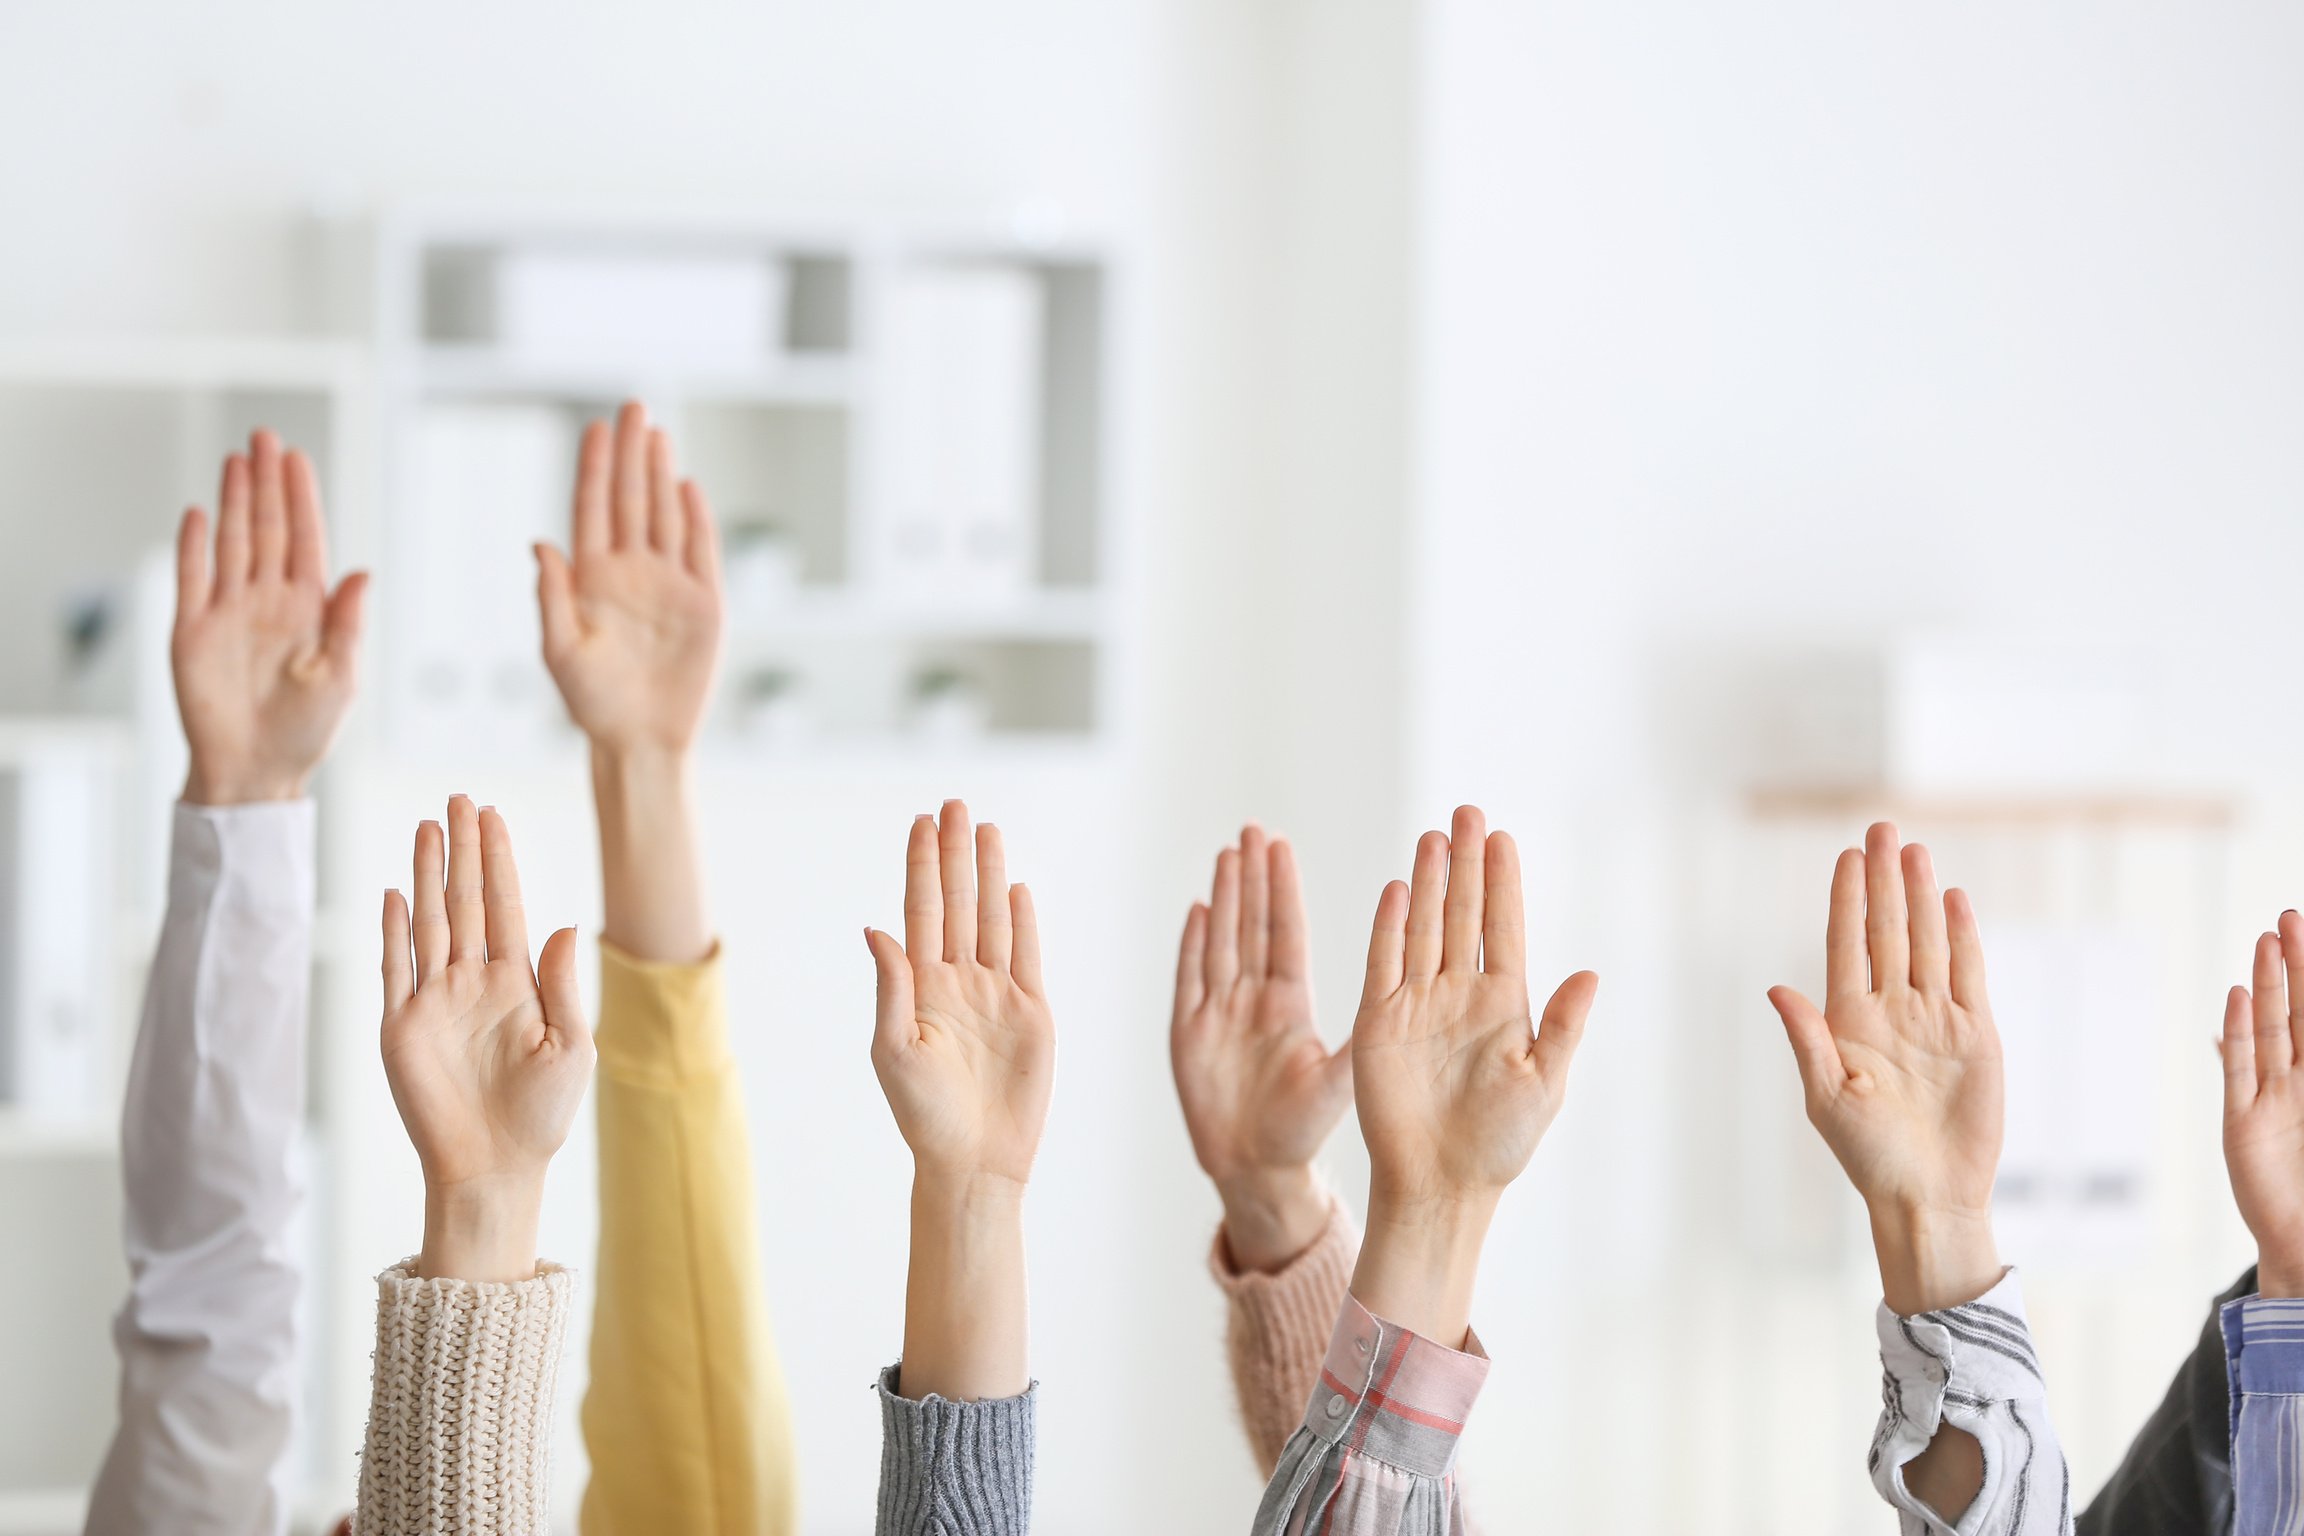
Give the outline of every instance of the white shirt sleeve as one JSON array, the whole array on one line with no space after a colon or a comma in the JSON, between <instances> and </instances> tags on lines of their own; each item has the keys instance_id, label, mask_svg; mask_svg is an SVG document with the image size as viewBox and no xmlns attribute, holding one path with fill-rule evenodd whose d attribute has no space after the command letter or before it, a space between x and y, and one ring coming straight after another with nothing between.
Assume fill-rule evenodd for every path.
<instances>
[{"instance_id":1,"label":"white shirt sleeve","mask_svg":"<svg viewBox=\"0 0 2304 1536\"><path fill-rule=\"evenodd\" d=\"M288 1526L291 1451L298 1420L299 1348L295 1319L302 1280L290 1233L303 1193L293 1157L305 1101L305 1050L315 878L315 810L310 801L217 808L176 807L167 906L129 1075L123 1120L124 1234L132 1287L113 1328L121 1360L120 1421L92 1493L87 1529L91 1536L150 1531L277 1536Z\"/></svg>"},{"instance_id":2,"label":"white shirt sleeve","mask_svg":"<svg viewBox=\"0 0 2304 1536\"><path fill-rule=\"evenodd\" d=\"M2030 1336L2016 1274L2011 1268L1991 1291L1971 1303L1905 1318L1881 1306L1876 1319L1883 1366L1883 1409L1870 1454L1870 1471L1881 1495L1899 1511L1902 1536L2069 1536L2073 1528L2069 1469L2048 1414L2043 1372ZM1974 1435L1983 1453L1982 1489L1956 1523L1944 1519L1905 1487L1904 1469L1947 1423Z\"/></svg>"}]
</instances>

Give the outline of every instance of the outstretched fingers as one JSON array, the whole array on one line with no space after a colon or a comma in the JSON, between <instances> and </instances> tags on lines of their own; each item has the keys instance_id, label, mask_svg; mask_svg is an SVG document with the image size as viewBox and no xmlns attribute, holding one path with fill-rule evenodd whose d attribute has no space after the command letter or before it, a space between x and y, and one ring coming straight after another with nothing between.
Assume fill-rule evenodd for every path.
<instances>
[{"instance_id":1,"label":"outstretched fingers","mask_svg":"<svg viewBox=\"0 0 2304 1536\"><path fill-rule=\"evenodd\" d=\"M404 1006L413 995L415 988L411 959L411 939L409 913L404 899L398 890L388 890L385 894L382 913L382 977L385 1014L389 1015Z\"/></svg>"},{"instance_id":2,"label":"outstretched fingers","mask_svg":"<svg viewBox=\"0 0 2304 1536\"><path fill-rule=\"evenodd\" d=\"M504 818L491 806L480 811L479 822L483 885L485 943L491 961L516 957L526 967L529 954L522 895L511 839Z\"/></svg>"},{"instance_id":3,"label":"outstretched fingers","mask_svg":"<svg viewBox=\"0 0 2304 1536\"><path fill-rule=\"evenodd\" d=\"M578 560L605 553L613 544L612 498L613 432L606 422L593 421L585 427L581 440L572 514L571 546Z\"/></svg>"},{"instance_id":4,"label":"outstretched fingers","mask_svg":"<svg viewBox=\"0 0 2304 1536\"><path fill-rule=\"evenodd\" d=\"M477 808L467 795L455 795L448 804L448 827L447 912L450 962L484 959L486 936L486 905Z\"/></svg>"},{"instance_id":5,"label":"outstretched fingers","mask_svg":"<svg viewBox=\"0 0 2304 1536\"><path fill-rule=\"evenodd\" d=\"M1268 969L1270 975L1283 980L1305 980L1309 970L1309 945L1301 873L1291 846L1285 839L1274 839L1269 846L1270 886L1270 911Z\"/></svg>"},{"instance_id":6,"label":"outstretched fingers","mask_svg":"<svg viewBox=\"0 0 2304 1536\"><path fill-rule=\"evenodd\" d=\"M654 549L676 563L685 562L686 519L669 435L659 427L651 430L648 443L650 484L649 541Z\"/></svg>"},{"instance_id":7,"label":"outstretched fingers","mask_svg":"<svg viewBox=\"0 0 2304 1536\"><path fill-rule=\"evenodd\" d=\"M1864 934L1866 858L1864 850L1853 848L1842 851L1835 865L1830 900L1827 933L1827 1000L1861 994L1869 990L1869 973Z\"/></svg>"},{"instance_id":8,"label":"outstretched fingers","mask_svg":"<svg viewBox=\"0 0 2304 1536\"><path fill-rule=\"evenodd\" d=\"M241 454L231 454L225 461L220 481L215 562L215 592L218 597L228 596L242 589L249 581L251 560L251 499L248 461Z\"/></svg>"},{"instance_id":9,"label":"outstretched fingers","mask_svg":"<svg viewBox=\"0 0 2304 1536\"><path fill-rule=\"evenodd\" d=\"M445 849L443 831L438 821L425 820L417 828L413 857L413 925L412 934L416 984L420 988L446 967L450 957L450 938L444 894Z\"/></svg>"},{"instance_id":10,"label":"outstretched fingers","mask_svg":"<svg viewBox=\"0 0 2304 1536\"><path fill-rule=\"evenodd\" d=\"M1201 1007L1207 996L1205 965L1209 913L1206 904L1195 902L1189 911L1180 942L1174 993L1172 1024L1179 1025Z\"/></svg>"},{"instance_id":11,"label":"outstretched fingers","mask_svg":"<svg viewBox=\"0 0 2304 1536\"><path fill-rule=\"evenodd\" d=\"M2225 1095L2225 1113L2228 1117L2246 1110L2255 1100L2258 1084L2250 991L2247 987L2235 986L2229 989L2220 1043Z\"/></svg>"},{"instance_id":12,"label":"outstretched fingers","mask_svg":"<svg viewBox=\"0 0 2304 1536\"><path fill-rule=\"evenodd\" d=\"M285 572L290 582L316 590L325 590L327 583L327 551L322 499L315 469L309 457L299 450L290 450L285 456L283 468L287 506L288 553Z\"/></svg>"},{"instance_id":13,"label":"outstretched fingers","mask_svg":"<svg viewBox=\"0 0 2304 1536\"><path fill-rule=\"evenodd\" d=\"M280 442L272 432L260 429L250 437L253 476L252 529L252 579L259 581L283 580L287 574L288 538L288 503Z\"/></svg>"},{"instance_id":14,"label":"outstretched fingers","mask_svg":"<svg viewBox=\"0 0 2304 1536\"><path fill-rule=\"evenodd\" d=\"M2304 1060L2304 916L2292 909L2282 913L2276 928L2281 944L2286 976L2288 1009L2293 1060Z\"/></svg>"},{"instance_id":15,"label":"outstretched fingers","mask_svg":"<svg viewBox=\"0 0 2304 1536\"><path fill-rule=\"evenodd\" d=\"M1446 890L1443 903L1441 969L1472 971L1479 967L1485 892L1486 825L1483 814L1476 806L1459 806L1452 817Z\"/></svg>"},{"instance_id":16,"label":"outstretched fingers","mask_svg":"<svg viewBox=\"0 0 2304 1536\"><path fill-rule=\"evenodd\" d=\"M210 600L212 585L207 517L201 509L193 506L184 513L178 530L176 560L177 582L177 624L182 625L199 617Z\"/></svg>"},{"instance_id":17,"label":"outstretched fingers","mask_svg":"<svg viewBox=\"0 0 2304 1536\"><path fill-rule=\"evenodd\" d=\"M1481 933L1484 970L1491 974L1525 975L1526 962L1524 899L1521 871L1515 841L1505 832L1494 832L1487 839L1484 873L1486 885Z\"/></svg>"},{"instance_id":18,"label":"outstretched fingers","mask_svg":"<svg viewBox=\"0 0 2304 1536\"><path fill-rule=\"evenodd\" d=\"M976 877L980 898L976 959L982 964L997 971L1006 972L1011 962L1013 934L1003 840L999 829L989 822L976 827Z\"/></svg>"},{"instance_id":19,"label":"outstretched fingers","mask_svg":"<svg viewBox=\"0 0 2304 1536\"><path fill-rule=\"evenodd\" d=\"M1910 961L1909 919L1896 827L1881 821L1868 828L1865 859L1866 931L1873 990L1880 991L1908 984Z\"/></svg>"},{"instance_id":20,"label":"outstretched fingers","mask_svg":"<svg viewBox=\"0 0 2304 1536\"><path fill-rule=\"evenodd\" d=\"M1964 889L1952 888L1943 897L1949 955L1949 983L1952 999L1962 1009L1977 1012L1988 1011L1984 951L1978 922L1972 901Z\"/></svg>"},{"instance_id":21,"label":"outstretched fingers","mask_svg":"<svg viewBox=\"0 0 2304 1536\"><path fill-rule=\"evenodd\" d=\"M2282 1076L2295 1064L2295 1047L2288 1016L2288 1001L2280 934L2269 932L2260 935L2255 949L2252 981L2253 987L2254 1048L2256 1072L2261 1081Z\"/></svg>"},{"instance_id":22,"label":"outstretched fingers","mask_svg":"<svg viewBox=\"0 0 2304 1536\"><path fill-rule=\"evenodd\" d=\"M1399 880L1386 885L1381 895L1373 924L1365 974L1363 1005L1389 996L1401 986L1406 976L1405 955L1407 918L1411 902L1409 887Z\"/></svg>"},{"instance_id":23,"label":"outstretched fingers","mask_svg":"<svg viewBox=\"0 0 2304 1536\"><path fill-rule=\"evenodd\" d=\"M1242 831L1239 847L1241 892L1239 924L1239 950L1241 974L1253 980L1260 980L1266 975L1269 953L1270 888L1269 840L1261 827L1251 822Z\"/></svg>"},{"instance_id":24,"label":"outstretched fingers","mask_svg":"<svg viewBox=\"0 0 2304 1536\"><path fill-rule=\"evenodd\" d=\"M944 802L939 823L939 846L944 914L943 960L954 962L975 957L977 940L977 895L970 820L964 803L955 799Z\"/></svg>"},{"instance_id":25,"label":"outstretched fingers","mask_svg":"<svg viewBox=\"0 0 2304 1536\"><path fill-rule=\"evenodd\" d=\"M914 818L908 837L904 907L905 934L903 948L908 956L924 961L942 955L944 927L938 828L935 818L924 813Z\"/></svg>"},{"instance_id":26,"label":"outstretched fingers","mask_svg":"<svg viewBox=\"0 0 2304 1536\"><path fill-rule=\"evenodd\" d=\"M621 551L637 551L648 547L649 502L648 423L645 407L634 400L622 405L616 422L614 462L611 483L611 511L613 547Z\"/></svg>"},{"instance_id":27,"label":"outstretched fingers","mask_svg":"<svg viewBox=\"0 0 2304 1536\"><path fill-rule=\"evenodd\" d=\"M1238 849L1227 846L1217 857L1211 892L1208 942L1205 961L1206 985L1212 990L1230 987L1240 974L1239 935L1241 902L1241 856Z\"/></svg>"},{"instance_id":28,"label":"outstretched fingers","mask_svg":"<svg viewBox=\"0 0 2304 1536\"><path fill-rule=\"evenodd\" d=\"M1034 903L1027 884L1015 883L1009 889L1008 896L1014 933L1010 976L1029 996L1045 1001L1046 995L1042 965L1040 931Z\"/></svg>"},{"instance_id":29,"label":"outstretched fingers","mask_svg":"<svg viewBox=\"0 0 2304 1536\"><path fill-rule=\"evenodd\" d=\"M1404 950L1405 978L1411 981L1427 979L1440 971L1444 952L1444 915L1450 847L1446 835L1433 830L1420 838L1412 869L1406 918Z\"/></svg>"},{"instance_id":30,"label":"outstretched fingers","mask_svg":"<svg viewBox=\"0 0 2304 1536\"><path fill-rule=\"evenodd\" d=\"M1902 849L1902 870L1910 913L1908 929L1910 951L1908 980L1913 989L1938 995L1950 992L1950 959L1945 910L1928 850L1917 842Z\"/></svg>"}]
</instances>

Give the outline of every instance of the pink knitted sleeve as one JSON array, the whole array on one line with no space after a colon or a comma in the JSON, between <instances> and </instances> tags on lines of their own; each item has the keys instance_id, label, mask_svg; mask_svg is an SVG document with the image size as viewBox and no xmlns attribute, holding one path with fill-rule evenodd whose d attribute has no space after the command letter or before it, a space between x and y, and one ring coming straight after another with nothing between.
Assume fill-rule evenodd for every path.
<instances>
[{"instance_id":1,"label":"pink knitted sleeve","mask_svg":"<svg viewBox=\"0 0 2304 1536\"><path fill-rule=\"evenodd\" d=\"M1361 1237L1355 1224L1339 1200L1332 1203L1329 1221L1314 1244L1274 1273L1241 1272L1233 1265L1222 1228L1217 1231L1210 1257L1210 1269L1228 1301L1227 1348L1241 1416L1260 1474L1269 1478L1287 1440L1301 1422L1315 1385L1328 1341L1348 1288Z\"/></svg>"}]
</instances>

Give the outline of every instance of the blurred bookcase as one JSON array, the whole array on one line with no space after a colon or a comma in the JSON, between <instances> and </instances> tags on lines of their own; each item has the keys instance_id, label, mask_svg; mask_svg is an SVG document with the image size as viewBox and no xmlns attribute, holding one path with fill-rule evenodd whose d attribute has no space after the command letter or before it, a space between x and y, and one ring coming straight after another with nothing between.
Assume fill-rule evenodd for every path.
<instances>
[{"instance_id":1,"label":"blurred bookcase","mask_svg":"<svg viewBox=\"0 0 2304 1536\"><path fill-rule=\"evenodd\" d=\"M397 216L381 226L373 275L374 348L380 385L387 563L422 578L392 584L388 703L394 747L484 742L497 753L560 754L574 738L537 658L531 543L566 542L576 436L626 397L646 400L719 514L729 598L727 658L707 732L710 757L849 762L918 751L1053 752L1101 746L1116 721L1111 506L1106 480L1109 261L1091 246L882 224L577 220L434 214Z\"/></svg>"}]
</instances>

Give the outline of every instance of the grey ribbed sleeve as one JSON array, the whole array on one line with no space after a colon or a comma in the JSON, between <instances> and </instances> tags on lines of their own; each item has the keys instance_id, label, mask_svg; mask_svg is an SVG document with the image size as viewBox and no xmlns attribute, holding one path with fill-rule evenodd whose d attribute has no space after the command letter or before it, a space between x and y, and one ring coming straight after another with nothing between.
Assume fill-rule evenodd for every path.
<instances>
[{"instance_id":1,"label":"grey ribbed sleeve","mask_svg":"<svg viewBox=\"0 0 2304 1536\"><path fill-rule=\"evenodd\" d=\"M1036 1383L1016 1397L978 1402L954 1402L934 1395L914 1401L896 1394L900 1366L883 1370L877 1382L884 1432L876 1536L1022 1536L1029 1530L1034 1461Z\"/></svg>"}]
</instances>

